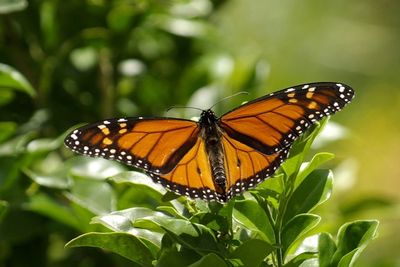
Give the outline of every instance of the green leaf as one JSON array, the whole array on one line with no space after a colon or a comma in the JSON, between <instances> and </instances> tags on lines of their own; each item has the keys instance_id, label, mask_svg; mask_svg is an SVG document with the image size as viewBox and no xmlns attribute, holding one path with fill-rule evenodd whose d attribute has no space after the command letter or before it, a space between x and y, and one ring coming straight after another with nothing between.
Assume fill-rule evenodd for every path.
<instances>
[{"instance_id":1,"label":"green leaf","mask_svg":"<svg viewBox=\"0 0 400 267\"><path fill-rule=\"evenodd\" d=\"M159 192L161 195L168 191L160 185L153 182L151 178L144 174L140 172L134 171L125 171L117 174L113 176L108 178L108 180L118 184L129 183L127 184L137 185L139 184L146 185L154 190Z\"/></svg>"},{"instance_id":2,"label":"green leaf","mask_svg":"<svg viewBox=\"0 0 400 267\"><path fill-rule=\"evenodd\" d=\"M227 263L220 257L213 253L210 253L202 258L198 261L188 266L191 267L208 267L213 266L224 267L224 266L228 267Z\"/></svg>"},{"instance_id":3,"label":"green leaf","mask_svg":"<svg viewBox=\"0 0 400 267\"><path fill-rule=\"evenodd\" d=\"M7 65L0 63L0 89L3 90L15 90L24 92L33 97L37 94L31 85L22 74L13 68ZM0 4L0 14L6 7L6 5L4 5Z\"/></svg>"},{"instance_id":4,"label":"green leaf","mask_svg":"<svg viewBox=\"0 0 400 267\"><path fill-rule=\"evenodd\" d=\"M6 14L14 12L23 10L27 8L28 4L29 3L25 0L1 0L0 3L0 14Z\"/></svg>"},{"instance_id":5,"label":"green leaf","mask_svg":"<svg viewBox=\"0 0 400 267\"><path fill-rule=\"evenodd\" d=\"M189 220L194 223L199 223L215 231L226 233L230 232L232 228L232 216L234 204L235 201L229 201L226 205L216 202L210 202L204 206L200 204L202 202L196 202L196 208L200 209Z\"/></svg>"},{"instance_id":6,"label":"green leaf","mask_svg":"<svg viewBox=\"0 0 400 267\"><path fill-rule=\"evenodd\" d=\"M282 231L282 241L283 251L285 255L289 250L295 243L300 237L312 229L318 224L321 219L320 216L312 214L299 214L289 221L285 226Z\"/></svg>"},{"instance_id":7,"label":"green leaf","mask_svg":"<svg viewBox=\"0 0 400 267\"><path fill-rule=\"evenodd\" d=\"M162 234L157 232L152 231L147 229L143 229L132 226L136 220L150 216L167 217L165 214L158 212L145 208L131 208L125 210L115 211L108 214L97 216L92 219L92 223L99 223L103 225L109 229L116 232L125 232L149 241L158 247L161 247L161 242Z\"/></svg>"},{"instance_id":8,"label":"green leaf","mask_svg":"<svg viewBox=\"0 0 400 267\"><path fill-rule=\"evenodd\" d=\"M94 232L90 233L84 234L72 240L66 244L67 248L88 246L89 247L97 247L103 249L109 250L143 266L152 266L153 257L151 253L147 247L143 243L140 239L133 236L129 234L123 233L98 233Z\"/></svg>"},{"instance_id":9,"label":"green leaf","mask_svg":"<svg viewBox=\"0 0 400 267\"><path fill-rule=\"evenodd\" d=\"M50 173L43 173L37 172L27 169L23 169L23 172L30 178L38 184L46 187L58 189L67 189L71 186L72 182L66 175L65 173L65 169L58 170L54 172Z\"/></svg>"},{"instance_id":10,"label":"green leaf","mask_svg":"<svg viewBox=\"0 0 400 267\"><path fill-rule=\"evenodd\" d=\"M100 158L93 158L81 156L77 156L72 158L67 161L68 166L71 166L69 173L71 176L80 178L98 180L104 180L108 178L116 175L126 170L123 166L113 161Z\"/></svg>"},{"instance_id":11,"label":"green leaf","mask_svg":"<svg viewBox=\"0 0 400 267\"><path fill-rule=\"evenodd\" d=\"M284 216L284 221L288 221L295 216L302 213L306 213L312 210L313 208L327 200L330 196L332 189L332 173L330 170L326 170L318 169L311 172L295 190L289 199L286 212Z\"/></svg>"},{"instance_id":12,"label":"green leaf","mask_svg":"<svg viewBox=\"0 0 400 267\"><path fill-rule=\"evenodd\" d=\"M319 236L318 246L319 258L319 266L322 267L329 267L330 265L331 260L336 250L336 245L332 237L329 233L321 233Z\"/></svg>"},{"instance_id":13,"label":"green leaf","mask_svg":"<svg viewBox=\"0 0 400 267\"><path fill-rule=\"evenodd\" d=\"M284 176L281 172L281 174L276 175L266 180L260 184L254 189L249 192L253 193L254 192L259 195L266 199L268 201L269 205L271 205L275 208L279 207L278 206L280 194L283 192L283 180Z\"/></svg>"},{"instance_id":14,"label":"green leaf","mask_svg":"<svg viewBox=\"0 0 400 267\"><path fill-rule=\"evenodd\" d=\"M342 266L352 266L355 260L368 243L370 241L376 237L377 229L379 223L375 220L361 220L344 224L339 230L338 235L338 242L337 249L333 256L333 258L331 262L331 266L337 266L343 259Z\"/></svg>"},{"instance_id":15,"label":"green leaf","mask_svg":"<svg viewBox=\"0 0 400 267\"><path fill-rule=\"evenodd\" d=\"M243 265L247 267L259 267L263 260L275 249L271 245L264 241L257 239L249 239L242 244L231 253L229 257L231 259L240 259Z\"/></svg>"},{"instance_id":16,"label":"green leaf","mask_svg":"<svg viewBox=\"0 0 400 267\"><path fill-rule=\"evenodd\" d=\"M153 230L161 229L168 233L175 241L182 245L186 246L187 248L195 250L202 253L207 252L218 252L220 248L217 243L216 237L215 237L213 232L208 228L200 224L192 223L186 220L172 218L168 217L152 216L148 216L134 223L134 226Z\"/></svg>"},{"instance_id":17,"label":"green leaf","mask_svg":"<svg viewBox=\"0 0 400 267\"><path fill-rule=\"evenodd\" d=\"M337 266L340 267L347 267L352 266L356 263L355 262L362 250L361 248L357 248L343 256L339 262Z\"/></svg>"},{"instance_id":18,"label":"green leaf","mask_svg":"<svg viewBox=\"0 0 400 267\"><path fill-rule=\"evenodd\" d=\"M234 219L245 227L253 232L261 238L271 244L275 244L275 237L273 227L267 215L260 205L256 201L250 200L244 200L240 201L236 201L234 206L233 215Z\"/></svg>"},{"instance_id":19,"label":"green leaf","mask_svg":"<svg viewBox=\"0 0 400 267\"><path fill-rule=\"evenodd\" d=\"M107 179L113 184L118 197L118 208L123 209L134 206L140 206L155 209L161 206L171 206L178 212L183 212L184 206L178 201L174 200L166 201L164 198L166 190L160 185L153 182L151 178L144 174L136 171L125 171L120 173Z\"/></svg>"},{"instance_id":20,"label":"green leaf","mask_svg":"<svg viewBox=\"0 0 400 267\"><path fill-rule=\"evenodd\" d=\"M157 209L157 210L162 211L171 215L172 216L176 218L185 219L187 218L185 217L180 213L173 207L169 206L159 206Z\"/></svg>"},{"instance_id":21,"label":"green leaf","mask_svg":"<svg viewBox=\"0 0 400 267\"><path fill-rule=\"evenodd\" d=\"M300 171L296 178L295 183L295 188L313 171L321 165L326 162L334 158L334 154L325 152L321 152L323 153L318 153L312 158L310 162L306 163L304 168Z\"/></svg>"},{"instance_id":22,"label":"green leaf","mask_svg":"<svg viewBox=\"0 0 400 267\"><path fill-rule=\"evenodd\" d=\"M305 267L309 265L304 265L305 261L312 259L314 259L317 257L317 253L313 252L304 252L296 256L284 265L284 267L296 267L300 266ZM309 266L312 267L310 266L315 266L317 265L313 264Z\"/></svg>"},{"instance_id":23,"label":"green leaf","mask_svg":"<svg viewBox=\"0 0 400 267\"><path fill-rule=\"evenodd\" d=\"M61 146L63 142L64 136L65 135L62 135L54 139L48 138L37 139L33 140L27 144L27 152L30 153L46 152L53 151Z\"/></svg>"},{"instance_id":24,"label":"green leaf","mask_svg":"<svg viewBox=\"0 0 400 267\"><path fill-rule=\"evenodd\" d=\"M27 143L36 135L34 132L27 132L27 133L20 135L17 136L1 144L0 145L0 156L12 156L19 155L25 152L26 152Z\"/></svg>"},{"instance_id":25,"label":"green leaf","mask_svg":"<svg viewBox=\"0 0 400 267\"><path fill-rule=\"evenodd\" d=\"M65 194L70 200L87 209L96 215L108 213L115 209L115 197L112 189L110 185L102 181L98 181L89 179L81 178L74 178L70 191L65 193Z\"/></svg>"},{"instance_id":26,"label":"green leaf","mask_svg":"<svg viewBox=\"0 0 400 267\"><path fill-rule=\"evenodd\" d=\"M204 36L210 33L210 29L208 24L204 23L203 21L183 19L184 18L175 18L170 16L164 15L153 15L154 22L161 28L169 33L174 34L178 36L189 37L199 37Z\"/></svg>"},{"instance_id":27,"label":"green leaf","mask_svg":"<svg viewBox=\"0 0 400 267\"><path fill-rule=\"evenodd\" d=\"M310 149L311 145L315 139L322 130L328 121L328 118L326 118L315 124L303 135L295 142L290 150L290 156L282 165L282 167L287 176L290 177L298 172L303 162L305 157L308 153Z\"/></svg>"}]
</instances>

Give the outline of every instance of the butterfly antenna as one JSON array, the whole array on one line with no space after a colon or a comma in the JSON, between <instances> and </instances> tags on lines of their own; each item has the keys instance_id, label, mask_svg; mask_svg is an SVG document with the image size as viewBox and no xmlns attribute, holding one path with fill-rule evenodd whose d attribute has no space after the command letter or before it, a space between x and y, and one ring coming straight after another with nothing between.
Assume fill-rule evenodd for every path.
<instances>
[{"instance_id":1,"label":"butterfly antenna","mask_svg":"<svg viewBox=\"0 0 400 267\"><path fill-rule=\"evenodd\" d=\"M167 107L166 112L169 112L171 109L182 108L194 109L197 110L202 111L204 110L196 107L186 106L172 106L168 108Z\"/></svg>"},{"instance_id":2,"label":"butterfly antenna","mask_svg":"<svg viewBox=\"0 0 400 267\"><path fill-rule=\"evenodd\" d=\"M223 98L218 101L212 105L209 109L211 109L217 105L218 104L228 99L235 97L239 95L245 94L248 95L249 93L245 91L241 91L239 92L238 92L234 94Z\"/></svg>"}]
</instances>

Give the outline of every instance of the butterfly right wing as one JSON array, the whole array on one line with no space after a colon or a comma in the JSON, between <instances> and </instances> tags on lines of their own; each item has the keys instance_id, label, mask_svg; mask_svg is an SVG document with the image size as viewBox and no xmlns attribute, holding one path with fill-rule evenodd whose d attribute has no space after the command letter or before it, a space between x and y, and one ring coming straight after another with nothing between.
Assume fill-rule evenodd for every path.
<instances>
[{"instance_id":1,"label":"butterfly right wing","mask_svg":"<svg viewBox=\"0 0 400 267\"><path fill-rule=\"evenodd\" d=\"M269 155L264 154L253 148L232 138L228 135L224 133L222 136L222 143L224 148L225 158L225 167L227 179L226 184L226 192L227 200L251 188L253 188L266 179L274 174L278 168L288 156L289 147L286 148L280 151Z\"/></svg>"},{"instance_id":2,"label":"butterfly right wing","mask_svg":"<svg viewBox=\"0 0 400 267\"><path fill-rule=\"evenodd\" d=\"M230 137L255 149L265 154L273 154L291 145L297 137L304 133L311 125L325 117L337 112L350 102L354 95L354 90L350 87L344 84L328 82L320 82L300 85L285 89L251 101L223 115L220 119L220 126Z\"/></svg>"},{"instance_id":3,"label":"butterfly right wing","mask_svg":"<svg viewBox=\"0 0 400 267\"><path fill-rule=\"evenodd\" d=\"M178 163L195 144L199 138L198 136L199 128L196 122L188 120L179 119L161 118L144 119L140 118L123 118L107 120L81 127L75 130L66 137L65 144L75 152L90 156L116 160L128 165L132 166L156 173L168 173L175 168Z\"/></svg>"}]
</instances>

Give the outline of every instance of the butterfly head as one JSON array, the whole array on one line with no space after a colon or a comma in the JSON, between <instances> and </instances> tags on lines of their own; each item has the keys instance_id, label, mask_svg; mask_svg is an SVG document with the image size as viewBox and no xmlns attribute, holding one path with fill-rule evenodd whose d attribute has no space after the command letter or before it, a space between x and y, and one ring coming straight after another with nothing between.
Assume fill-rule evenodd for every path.
<instances>
[{"instance_id":1,"label":"butterfly head","mask_svg":"<svg viewBox=\"0 0 400 267\"><path fill-rule=\"evenodd\" d=\"M203 110L200 116L199 123L201 125L210 125L214 124L218 121L218 117L215 114L211 109L206 109L208 110Z\"/></svg>"}]
</instances>

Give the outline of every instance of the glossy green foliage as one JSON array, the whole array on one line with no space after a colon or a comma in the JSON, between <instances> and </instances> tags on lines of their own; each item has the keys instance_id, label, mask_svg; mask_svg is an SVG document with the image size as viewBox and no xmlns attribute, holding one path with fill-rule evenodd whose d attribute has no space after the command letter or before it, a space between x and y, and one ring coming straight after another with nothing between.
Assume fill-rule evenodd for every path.
<instances>
[{"instance_id":1,"label":"glossy green foliage","mask_svg":"<svg viewBox=\"0 0 400 267\"><path fill-rule=\"evenodd\" d=\"M325 122L295 142L289 158L275 175L252 190L226 204L190 200L167 191L144 174L111 161L74 155L61 144L68 128L75 124L107 117L145 115L162 115L166 108L179 104L207 108L223 97L244 89L257 96L265 94L266 65L254 58L243 60L237 59L218 46L220 42L210 19L225 1L72 1L19 1L0 2L1 26L0 103L0 266L216 266L299 266L308 262L319 262L321 266L351 266L368 242L375 237L377 224L373 221L359 221L344 225L335 240L327 233L321 233L315 250L299 251L306 237L316 233L321 217L311 212L331 196L333 172L319 167L334 156L328 153L317 153L308 161L311 145ZM236 97L214 107L219 114L242 102L244 98ZM199 114L175 109L168 116L190 117Z\"/></svg>"},{"instance_id":2,"label":"glossy green foliage","mask_svg":"<svg viewBox=\"0 0 400 267\"><path fill-rule=\"evenodd\" d=\"M109 161L78 156L62 160L55 150L62 146L63 135L54 139L34 139L28 134L10 138L16 132L14 123L1 123L4 142L0 147L3 157L14 158L18 156L21 160L9 162L8 169L1 189L12 188L18 169L32 180L24 205L24 209L48 218L83 233L69 242L65 247L97 247L117 254L139 266L298 266L317 260L321 266L352 266L365 245L376 236L377 221L358 221L341 226L336 242L327 232L320 234L316 251L301 251L297 249L304 239L320 223L321 217L310 212L331 196L333 175L331 170L318 168L334 156L328 153L318 153L308 162L304 162L313 141L326 123L326 119L295 142L289 158L275 176L265 181L257 187L225 204L188 199L172 194L159 185L154 184L148 176L135 171L128 171L119 164ZM13 228L10 220L21 215L10 210L8 201L0 201L0 220L4 221L2 229ZM33 234L39 229L32 228ZM71 204L65 205L65 200Z\"/></svg>"}]
</instances>

